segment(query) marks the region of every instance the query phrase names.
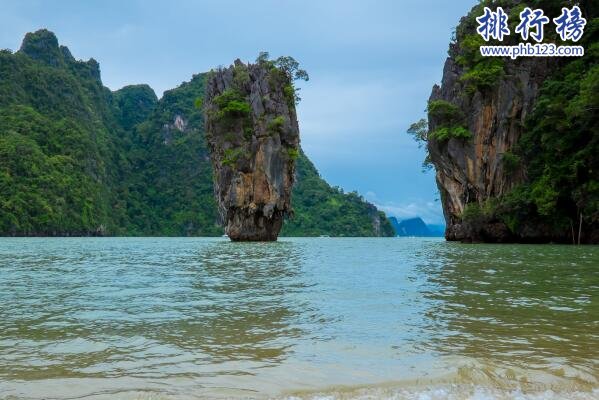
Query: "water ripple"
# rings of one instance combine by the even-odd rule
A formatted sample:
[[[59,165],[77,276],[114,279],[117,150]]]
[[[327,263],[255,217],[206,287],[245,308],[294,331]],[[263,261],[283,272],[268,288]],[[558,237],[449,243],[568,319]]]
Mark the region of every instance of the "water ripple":
[[[355,397],[388,394],[397,398],[435,398],[436,389],[450,397],[474,388],[502,399],[510,394],[571,393],[594,396],[599,383],[599,253],[598,247],[461,245],[432,239],[283,239],[276,243],[231,243],[222,239],[112,238],[65,239],[0,239],[0,398],[167,398],[284,396],[315,397]],[[343,392],[331,388],[375,385],[373,389]],[[411,389],[415,381],[428,383],[419,389]]]

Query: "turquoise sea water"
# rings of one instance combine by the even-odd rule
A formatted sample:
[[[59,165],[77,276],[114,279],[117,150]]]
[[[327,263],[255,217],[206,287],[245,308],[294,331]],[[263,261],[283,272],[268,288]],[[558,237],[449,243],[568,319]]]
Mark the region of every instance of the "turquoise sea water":
[[[281,238],[277,243],[232,243],[222,238],[6,238],[0,239],[0,399],[75,399],[318,398],[471,399],[599,399],[599,247],[503,245],[464,245],[435,239],[383,238]]]

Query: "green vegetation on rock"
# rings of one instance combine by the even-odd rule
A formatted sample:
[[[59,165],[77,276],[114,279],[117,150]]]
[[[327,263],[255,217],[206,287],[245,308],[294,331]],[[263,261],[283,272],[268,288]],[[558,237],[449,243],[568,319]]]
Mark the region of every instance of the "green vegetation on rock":
[[[430,118],[434,118],[438,122],[438,126],[434,131],[427,133],[426,138],[429,139],[434,139],[441,142],[446,141],[452,138],[459,139],[468,139],[472,137],[472,135],[464,125],[464,121],[465,117],[459,107],[445,100],[433,100],[428,102],[428,113]]]
[[[480,46],[491,44],[484,41],[480,35],[476,34],[469,34],[460,39],[459,46],[454,47],[457,54],[455,57],[456,63],[465,69],[464,73],[460,76],[460,80],[466,84],[466,92],[471,95],[476,91],[482,91],[494,87],[499,81],[504,73],[504,62],[502,58],[496,57],[483,57],[480,52]]]
[[[523,210],[528,210],[530,217],[537,218],[550,225],[552,230],[559,232],[568,232],[581,221],[586,228],[599,225],[599,129],[599,18],[595,18],[587,27],[582,42],[586,49],[585,57],[569,60],[544,83],[534,109],[526,122],[525,130],[516,149],[516,156],[526,162],[528,181],[505,197],[500,210],[504,218],[514,218]]]
[[[303,69],[299,68],[299,64],[293,57],[287,56],[280,57],[274,60],[269,60],[269,52],[261,52],[255,61],[258,63],[270,65],[270,69],[269,84],[274,87],[281,85],[284,85],[283,90],[289,107],[296,105],[301,101],[301,97],[299,95],[299,90],[292,81],[300,80],[309,81],[309,74]],[[291,84],[286,84],[287,80],[292,80]]]
[[[271,133],[280,133],[281,130],[285,122],[285,120],[283,116],[277,116],[267,123],[267,131]]]
[[[219,108],[217,118],[224,119],[238,117],[245,117],[249,115],[251,111],[251,107],[245,98],[237,91],[233,89],[228,89],[219,96],[215,97],[214,102]]]
[[[515,241],[536,242],[553,241],[599,243],[599,95],[599,4],[584,0],[578,3],[587,21],[582,38],[577,42],[563,42],[549,25],[545,27],[545,43],[579,45],[585,48],[584,57],[523,57],[513,60],[507,57],[481,57],[479,50],[480,45],[514,45],[521,41],[514,28],[524,7],[541,8],[547,16],[556,17],[562,12],[562,7],[571,7],[573,3],[562,0],[539,0],[522,2],[514,0],[483,0],[461,19],[451,43],[442,85],[433,89],[433,99],[428,106],[429,123],[435,128],[432,132],[424,119],[414,124],[407,131],[422,145],[426,144],[434,157],[451,240]],[[482,15],[484,6],[495,10],[500,5],[510,16],[510,34],[502,43],[492,40],[485,43],[476,32],[476,17]],[[462,142],[450,151],[437,142],[454,137],[469,137],[466,127],[471,129],[482,149],[471,142]],[[470,171],[467,163],[470,159],[478,170]],[[454,188],[451,182],[460,182]]]

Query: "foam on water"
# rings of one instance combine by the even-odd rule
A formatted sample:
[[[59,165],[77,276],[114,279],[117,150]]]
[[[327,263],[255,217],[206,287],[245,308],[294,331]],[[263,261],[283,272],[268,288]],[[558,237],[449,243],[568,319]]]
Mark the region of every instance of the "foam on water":
[[[550,390],[539,392],[527,393],[520,390],[502,390],[471,385],[451,385],[428,388],[397,388],[393,389],[371,388],[345,392],[341,391],[336,391],[285,397],[286,400],[409,400],[595,400],[599,399],[599,390],[587,391],[562,392]]]

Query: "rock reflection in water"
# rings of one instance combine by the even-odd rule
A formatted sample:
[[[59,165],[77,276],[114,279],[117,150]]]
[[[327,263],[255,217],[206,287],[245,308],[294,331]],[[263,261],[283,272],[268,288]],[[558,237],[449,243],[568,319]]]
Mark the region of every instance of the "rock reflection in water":
[[[34,250],[17,261],[19,267],[10,271],[10,281],[0,282],[5,290],[0,296],[3,333],[0,342],[0,378],[37,379],[77,377],[161,376],[208,376],[223,374],[247,373],[253,368],[281,363],[293,349],[294,338],[301,335],[298,319],[309,308],[292,295],[306,286],[299,273],[301,260],[294,243],[286,242],[256,244],[234,243],[221,241],[201,242],[197,245],[169,241],[152,249],[151,254],[135,253],[134,246],[126,261],[114,262],[113,255],[120,250],[99,248],[83,256],[80,251],[66,252],[60,244],[37,255]]]
[[[303,305],[290,299],[290,295],[306,286],[299,277],[300,259],[291,242],[256,244],[219,242],[198,254],[199,270],[191,271],[193,291],[185,302],[191,305],[195,318],[183,322],[175,331],[176,337],[172,337],[173,327],[169,325],[165,335],[179,346],[189,348],[200,348],[211,355],[213,361],[248,359],[268,363],[279,363],[291,349],[292,338],[301,336],[301,331],[296,325]],[[285,338],[284,342],[277,339]]]

